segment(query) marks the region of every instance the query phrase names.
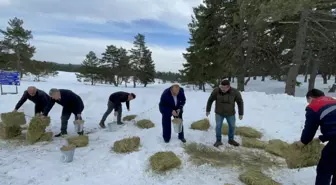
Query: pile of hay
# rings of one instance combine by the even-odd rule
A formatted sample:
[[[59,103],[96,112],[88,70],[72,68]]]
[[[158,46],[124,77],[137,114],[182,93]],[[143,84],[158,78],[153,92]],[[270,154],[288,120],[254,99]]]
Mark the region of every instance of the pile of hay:
[[[140,146],[140,137],[129,137],[131,138],[126,138],[115,142],[112,148],[114,152],[119,153],[130,153],[138,150]]]
[[[26,124],[26,120],[25,116],[23,112],[9,112],[7,113],[2,113],[1,116],[2,123],[6,125],[7,126],[22,125]]]
[[[261,132],[255,129],[250,127],[243,126],[241,127],[236,127],[235,130],[235,135],[237,135],[250,138],[259,138],[259,139],[264,135]],[[223,124],[222,133],[224,135],[228,135],[228,124],[226,123]]]
[[[67,138],[68,143],[71,145],[73,145],[77,147],[86,147],[89,143],[89,137],[87,136],[81,135],[79,136],[75,136]]]
[[[8,126],[2,123],[0,123],[0,138],[3,139],[11,139],[16,138],[16,137],[21,135],[22,130],[20,126],[21,125],[16,125]]]
[[[145,119],[137,121],[136,125],[140,128],[142,129],[146,129],[153,128],[155,125],[152,121],[147,119]]]
[[[262,173],[261,169],[248,169],[247,171],[243,173],[239,176],[239,180],[246,184],[247,185],[281,185],[281,184],[275,181],[271,178],[267,176],[263,173]]]
[[[137,116],[138,115],[128,115],[124,117],[123,120],[124,121],[130,121],[134,120]]]
[[[246,167],[248,166],[263,167],[284,166],[285,164],[281,161],[274,157],[273,157],[262,151],[258,151],[241,148],[237,149],[226,149],[223,151],[219,151],[213,147],[207,146],[202,144],[192,143],[184,145],[185,152],[188,153],[192,161],[197,165],[210,164],[214,166],[223,167],[231,166],[238,167]]]
[[[180,167],[182,163],[180,159],[178,158],[176,154],[170,151],[168,152],[158,152],[151,156],[149,160],[153,171],[159,172],[163,172],[174,169]]]
[[[242,146],[245,147],[250,148],[265,149],[265,148],[267,145],[267,143],[259,140],[255,138],[242,137]]]
[[[65,145],[61,147],[60,150],[63,151],[69,151],[74,149],[77,147],[74,145],[66,145],[68,146]]]
[[[277,156],[285,158],[288,151],[289,145],[289,144],[279,139],[273,139],[275,140],[270,140],[265,148],[265,151]]]
[[[50,117],[43,119],[40,117],[33,117],[30,122],[27,130],[26,139],[30,145],[40,141],[51,141],[52,139],[52,132],[50,132],[46,133],[45,131],[46,127],[50,125]]]
[[[210,123],[209,119],[205,118],[205,119],[200,120],[192,123],[191,125],[191,129],[198,130],[207,131],[210,127]]]

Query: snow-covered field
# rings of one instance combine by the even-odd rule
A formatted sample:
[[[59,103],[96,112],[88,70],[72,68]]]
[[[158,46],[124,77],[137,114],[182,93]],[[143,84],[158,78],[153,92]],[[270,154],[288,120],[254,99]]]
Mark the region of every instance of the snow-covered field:
[[[188,160],[188,155],[183,152],[182,145],[174,132],[170,144],[164,143],[161,134],[161,116],[158,110],[158,104],[162,91],[170,84],[152,84],[145,88],[141,87],[133,88],[115,87],[107,85],[100,85],[94,86],[84,85],[76,81],[75,74],[71,73],[60,72],[58,76],[43,82],[22,81],[18,95],[0,95],[0,112],[8,112],[12,110],[24,91],[28,86],[33,85],[48,92],[51,87],[70,89],[79,94],[85,102],[85,108],[83,115],[85,122],[86,131],[95,131],[89,135],[90,143],[88,147],[76,149],[74,162],[67,164],[61,163],[59,147],[64,143],[64,139],[55,139],[50,143],[41,143],[30,146],[9,146],[2,141],[0,145],[0,185],[6,185],[101,185],[109,184],[118,185],[173,185],[177,184],[190,185],[222,185],[226,183],[241,185],[238,179],[239,172],[228,168],[214,168],[207,165],[196,167]],[[244,125],[253,127],[262,131],[265,140],[278,138],[290,142],[298,140],[304,123],[304,117],[306,102],[304,96],[306,89],[306,84],[297,89],[299,97],[292,97],[281,94],[284,90],[284,83],[267,80],[263,83],[259,79],[255,81],[251,80],[247,87],[247,92],[242,93],[245,105],[245,115],[243,121],[237,120],[238,127]],[[156,124],[155,128],[144,130],[138,129],[134,124],[129,123],[124,126],[115,126],[115,132],[109,132],[98,128],[98,124],[106,108],[109,95],[114,92],[121,90],[135,93],[138,97],[130,103],[131,111],[127,112],[124,107],[124,115],[131,114],[139,114],[138,119],[150,119]],[[184,111],[185,135],[188,143],[193,141],[209,145],[213,144],[215,140],[214,123],[214,112],[210,115],[211,127],[208,132],[195,131],[188,129],[192,122],[205,117],[205,107],[209,92],[194,91],[190,89],[186,89],[187,102]],[[182,168],[161,176],[150,172],[148,165],[148,157],[159,151],[174,151],[183,161]],[[284,185],[313,185],[315,178],[315,168],[307,168],[299,170],[284,170],[274,171],[273,178]],[[125,155],[116,154],[110,151],[114,141],[122,139],[129,136],[140,136],[142,145],[139,151]],[[49,129],[54,132],[58,132],[60,127],[61,106],[56,104],[50,113],[52,123]],[[28,122],[34,111],[33,102],[28,101],[20,108],[27,116]],[[322,80],[319,76],[317,80],[317,87],[327,90],[328,86],[332,85],[333,79],[326,85],[321,84]],[[73,116],[69,120],[69,135],[77,135],[72,124]],[[15,87],[6,87],[4,91],[13,91]],[[111,114],[107,122],[111,122],[113,118]],[[223,137],[225,143],[227,138]]]

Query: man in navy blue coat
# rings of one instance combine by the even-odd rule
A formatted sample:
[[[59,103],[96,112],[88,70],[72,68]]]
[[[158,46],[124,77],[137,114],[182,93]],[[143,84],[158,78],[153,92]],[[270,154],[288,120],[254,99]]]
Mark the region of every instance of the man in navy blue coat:
[[[182,117],[183,113],[183,106],[184,106],[186,102],[186,98],[184,93],[184,89],[179,86],[179,85],[175,84],[170,87],[164,90],[161,96],[159,105],[159,109],[162,115],[162,119],[163,137],[164,141],[167,143],[170,141],[171,137],[171,117],[183,119]],[[178,137],[184,144],[186,141],[184,137],[184,130],[182,126],[182,132],[178,134]]]
[[[331,97],[325,96],[323,92],[317,89],[312,89],[307,93],[306,97],[309,104],[306,109],[306,119],[304,128],[302,132],[301,138],[301,142],[297,143],[300,145],[306,145],[312,141],[319,127],[321,131],[322,135],[319,136],[319,138],[323,143],[328,141],[327,145],[323,148],[320,160],[317,166],[317,174],[316,178],[315,185],[330,185],[332,177],[332,185],[336,185],[336,100]]]
[[[73,114],[75,115],[75,120],[82,120],[81,114],[84,109],[84,104],[80,96],[79,96],[70,90],[64,89],[59,89],[53,88],[49,91],[49,95],[50,95],[52,99],[51,100],[44,110],[43,115],[43,116],[47,116],[50,111],[56,102],[57,103],[63,107],[61,118],[61,131],[59,134],[55,135],[55,137],[59,137],[63,135],[67,135],[67,129],[68,121],[72,113]],[[83,131],[81,131],[77,133],[80,135],[83,135]]]

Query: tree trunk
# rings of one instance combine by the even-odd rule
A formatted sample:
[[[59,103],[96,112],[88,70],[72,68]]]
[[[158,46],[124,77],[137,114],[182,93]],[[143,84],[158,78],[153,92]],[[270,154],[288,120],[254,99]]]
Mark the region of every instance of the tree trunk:
[[[251,78],[252,77],[247,77],[249,78],[245,81],[244,85],[246,86],[250,80]]]
[[[331,93],[335,93],[336,89],[336,83],[334,84],[333,85],[329,91],[327,92]]]
[[[235,77],[232,77],[232,81],[230,82],[235,83]]]
[[[229,75],[228,80],[231,81],[232,79],[231,75],[230,77]]]
[[[199,83],[198,87],[200,91],[201,89],[202,91],[202,83]]]
[[[262,82],[266,81],[265,80],[265,76],[263,75],[261,79]]]
[[[328,84],[328,79],[327,74],[323,73],[322,72],[323,84]]]
[[[335,76],[334,83],[336,83],[336,74]]]
[[[320,62],[320,57],[323,51],[323,48],[321,44],[319,50],[317,57],[316,58],[311,60],[310,63],[312,65],[309,81],[308,87],[308,91],[313,89],[315,87],[315,83],[316,77],[317,76],[320,64],[321,60]]]
[[[304,82],[306,83],[308,79],[309,68],[311,64],[312,52],[313,51],[309,50],[309,53],[305,68],[305,75]]]
[[[290,68],[287,75],[286,80],[285,93],[289,95],[294,96],[295,94],[296,80],[300,66],[301,66],[303,61],[302,59],[302,55],[304,50],[307,31],[307,20],[309,13],[309,8],[305,7],[302,11],[299,23],[299,29],[297,33],[296,40],[295,48],[293,52],[292,66]]]
[[[203,92],[205,92],[205,83],[203,83],[202,86]]]
[[[125,81],[125,87],[127,87],[127,81]]]
[[[136,79],[137,78],[133,77],[133,87],[136,88]]]
[[[254,75],[253,80],[257,80],[257,76],[255,76]]]
[[[332,76],[332,74],[328,74],[328,80],[330,80]]]
[[[144,83],[144,87],[147,87],[147,83]]]

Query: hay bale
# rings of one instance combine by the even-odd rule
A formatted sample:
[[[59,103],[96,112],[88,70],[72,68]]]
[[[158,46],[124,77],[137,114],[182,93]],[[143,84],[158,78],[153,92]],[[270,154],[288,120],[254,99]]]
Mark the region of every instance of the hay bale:
[[[147,119],[145,119],[137,121],[136,125],[140,128],[142,129],[146,129],[153,128],[155,126],[153,122],[152,121]]]
[[[71,145],[75,145],[77,147],[86,147],[89,143],[89,137],[86,135],[81,135],[79,136],[75,136],[67,138],[68,143]]]
[[[68,146],[64,145],[59,149],[62,151],[69,151],[74,149],[77,147],[74,145],[66,145]]]
[[[52,141],[53,136],[53,132],[46,132],[43,134],[42,135],[39,140],[39,141],[43,142],[44,141]]]
[[[261,169],[250,169],[240,175],[239,176],[239,180],[246,184],[247,185],[281,185],[281,184],[275,181],[271,178],[267,176],[263,173],[262,173]]]
[[[192,123],[191,125],[191,129],[198,130],[207,131],[210,127],[210,123],[209,119],[205,118],[205,119],[200,120]]]
[[[263,135],[261,132],[251,127],[243,126],[239,127],[236,127],[235,130],[235,135],[237,135],[250,138],[256,138],[260,139]],[[224,123],[222,129],[222,134],[224,135],[228,135],[228,124],[226,123]]]
[[[12,139],[16,137],[21,135],[22,131],[22,130],[20,126],[21,125],[15,125],[9,126],[5,125],[2,123],[0,123],[0,138],[5,139]]]
[[[307,145],[303,147],[298,147],[297,145],[293,144],[289,146],[286,158],[286,161],[288,168],[292,169],[316,166],[320,160],[322,149],[323,151],[324,145],[320,143],[320,140],[316,139]]]
[[[28,143],[33,144],[39,141],[39,140],[45,132],[46,127],[50,125],[50,117],[43,119],[40,117],[33,117],[30,122],[28,127],[27,132],[26,138],[28,142]]]
[[[26,120],[25,116],[23,112],[9,112],[7,113],[1,113],[1,115],[2,123],[7,126],[19,125],[23,125],[26,124]]]
[[[115,142],[112,149],[113,149],[114,152],[119,153],[130,153],[138,150],[140,146],[140,137],[129,137],[131,138],[126,138]]]
[[[149,160],[150,162],[151,168],[152,166],[153,171],[159,172],[163,172],[177,168],[182,164],[181,160],[178,158],[176,154],[170,151],[168,152],[158,152],[151,156]]]
[[[270,140],[265,148],[265,151],[277,156],[285,158],[288,151],[289,145],[289,144],[279,139],[273,139],[275,140]]]
[[[267,143],[259,140],[255,138],[252,138],[242,137],[242,146],[244,147],[251,148],[264,149],[266,147]]]
[[[130,121],[134,120],[137,116],[138,115],[128,115],[124,117],[123,120],[124,121]]]

